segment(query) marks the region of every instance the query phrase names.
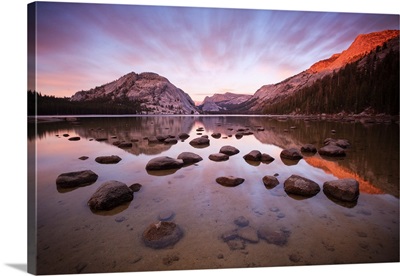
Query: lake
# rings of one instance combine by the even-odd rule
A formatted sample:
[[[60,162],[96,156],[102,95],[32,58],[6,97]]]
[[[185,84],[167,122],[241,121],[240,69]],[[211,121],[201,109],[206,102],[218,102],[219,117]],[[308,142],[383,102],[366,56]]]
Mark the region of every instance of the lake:
[[[36,181],[30,174],[29,189],[37,195],[36,213],[37,267],[38,274],[146,271],[310,265],[399,262],[399,124],[392,122],[383,122],[301,119],[281,117],[242,116],[133,116],[129,117],[81,117],[76,120],[42,123],[38,123],[36,129],[28,130],[28,146],[30,162],[37,164],[28,168],[30,172],[36,171]],[[134,195],[133,200],[110,211],[93,212],[86,203],[102,183],[109,180],[115,180],[128,184],[139,183],[143,186]],[[159,215],[167,213],[171,214],[171,220],[183,230],[184,236],[173,246],[162,249],[152,249],[143,243],[142,234],[149,224],[159,222]],[[304,154],[302,159],[295,162],[279,158],[284,148],[297,148],[310,143],[320,148],[326,138],[345,138],[352,144],[346,150],[346,157],[326,158],[317,154]],[[355,204],[345,204],[327,197],[322,189],[323,182],[343,178],[354,178],[360,183],[360,196]],[[195,164],[175,170],[151,172],[144,169],[149,160],[159,156],[177,157],[181,152],[194,152],[204,159]],[[318,183],[322,190],[316,195],[308,198],[286,194],[282,183],[293,174],[300,175]],[[89,169],[96,173],[98,178],[94,184],[65,190],[56,186],[56,180],[59,174]],[[276,240],[257,239],[226,241],[223,236],[239,229],[238,219],[244,220],[253,231],[268,230],[276,234]],[[216,162],[207,157],[226,145],[235,146],[240,152],[225,161]],[[191,136],[175,144],[149,143],[149,138],[159,135],[177,135],[183,132]],[[258,150],[275,158],[272,163],[248,162],[242,157],[253,150]],[[246,179],[243,183],[234,187],[225,187],[216,182],[217,177],[231,175]],[[100,164],[95,161],[96,156],[118,155],[122,160],[116,164]],[[193,147],[188,142],[203,135],[209,135],[210,145],[206,147]],[[264,186],[262,177],[275,174],[280,184],[269,189]],[[235,135],[240,127],[252,132],[238,139]],[[118,148],[116,141],[133,141],[129,148]],[[221,133],[221,138],[212,138],[211,133]],[[78,136],[80,140],[71,142],[68,138]]]

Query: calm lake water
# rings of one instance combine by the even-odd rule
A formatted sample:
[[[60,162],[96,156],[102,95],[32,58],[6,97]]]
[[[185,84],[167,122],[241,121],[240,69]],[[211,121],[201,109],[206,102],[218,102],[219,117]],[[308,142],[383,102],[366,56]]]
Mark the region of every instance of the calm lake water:
[[[29,158],[34,158],[36,148],[37,194],[37,268],[39,274],[113,272],[222,268],[393,262],[399,262],[399,125],[395,123],[370,123],[276,118],[253,116],[148,116],[144,117],[83,117],[74,122],[39,123],[36,131],[28,131]],[[128,184],[139,183],[143,186],[131,202],[110,211],[93,213],[86,202],[104,181],[115,180]],[[140,236],[149,224],[157,222],[159,214],[171,210],[174,215],[172,220],[184,230],[184,237],[172,247],[164,249],[153,249],[145,246]],[[308,142],[322,148],[324,138],[347,138],[351,144],[343,158],[322,158],[319,154],[307,155],[297,163],[282,160],[279,153],[285,148],[299,148]],[[286,244],[273,244],[261,239],[257,242],[242,242],[235,247],[222,240],[221,235],[239,227],[233,221],[243,215],[253,230],[267,229],[286,234]],[[357,203],[350,206],[331,201],[322,191],[324,181],[350,177],[360,182],[360,195]],[[149,174],[145,169],[147,162],[156,156],[169,156],[175,158],[185,150],[198,154],[204,159],[196,164],[173,171]],[[318,182],[322,190],[316,196],[306,199],[287,195],[283,188],[283,182],[294,173]],[[88,169],[99,175],[96,182],[90,185],[73,189],[57,189],[56,177],[62,173]],[[176,135],[185,131],[191,137],[174,145],[150,144],[145,138],[162,134]],[[232,145],[241,151],[224,162],[213,162],[207,157],[225,145]],[[271,163],[248,163],[242,157],[252,150],[258,150],[275,158]],[[232,175],[246,179],[240,186],[226,188],[216,183],[215,178],[225,175]],[[209,135],[210,145],[204,148],[194,148],[188,143],[201,135]],[[118,155],[122,160],[116,164],[98,164],[94,158],[105,155]],[[280,184],[272,189],[266,189],[261,179],[266,175],[277,175]],[[234,135],[239,128],[247,128],[255,134],[237,139]],[[131,148],[119,149],[113,142],[135,140]],[[63,134],[80,137],[80,141],[70,141]],[[221,132],[221,138],[210,137],[213,132]],[[30,179],[30,188],[34,190],[35,180]],[[82,155],[90,158],[80,161]],[[108,138],[99,143],[98,138]],[[195,131],[202,126],[204,131]],[[29,170],[36,170],[32,165]]]

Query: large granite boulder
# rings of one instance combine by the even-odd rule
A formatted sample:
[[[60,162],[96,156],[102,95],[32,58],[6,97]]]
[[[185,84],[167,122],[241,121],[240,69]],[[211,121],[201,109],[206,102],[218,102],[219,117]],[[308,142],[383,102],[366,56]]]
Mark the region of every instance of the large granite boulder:
[[[151,159],[146,166],[146,170],[159,170],[176,169],[180,168],[184,165],[184,161],[181,159],[177,159],[166,156],[162,156]]]
[[[284,158],[292,160],[299,160],[303,158],[303,157],[298,149],[294,148],[289,148],[291,149],[286,149],[282,150],[281,154],[280,155],[281,158]]]
[[[329,196],[334,198],[338,200],[349,202],[353,202],[357,200],[359,195],[359,182],[354,179],[346,178],[348,179],[342,179],[330,181],[325,182],[323,185],[323,191],[329,198]]]
[[[74,187],[88,185],[93,183],[97,181],[98,176],[97,174],[90,170],[81,170],[83,171],[78,171],[63,173],[58,176],[56,180],[56,184],[61,188],[72,188]]]
[[[318,184],[315,182],[309,179],[302,177],[298,175],[292,175],[287,179],[285,180],[284,184],[284,188],[285,192],[289,194],[293,194],[302,196],[309,197],[313,196],[320,192],[320,188]]]
[[[217,183],[223,186],[232,187],[237,186],[243,183],[244,181],[244,179],[242,178],[231,176],[221,176],[223,177],[218,177],[216,180]]]
[[[182,153],[178,155],[177,159],[182,159],[184,164],[187,165],[193,164],[199,162],[203,160],[203,158],[197,154],[190,152],[182,152]]]
[[[121,159],[119,156],[115,155],[110,155],[112,156],[100,156],[96,158],[95,159],[96,162],[102,164],[115,164],[122,160]]]
[[[88,202],[88,204],[92,210],[110,210],[120,205],[133,200],[133,192],[127,185],[123,183],[118,181],[112,180],[113,181],[108,181],[102,184],[99,188],[91,197]]]
[[[183,231],[178,225],[173,222],[165,221],[159,221],[161,222],[151,224],[143,231],[142,238],[146,246],[156,249],[159,249],[167,247],[172,246],[178,242],[183,236]]]
[[[226,146],[221,147],[221,148],[219,152],[230,156],[234,155],[240,152],[239,151],[237,148],[228,145]]]
[[[329,145],[323,147],[318,150],[318,152],[320,155],[332,157],[341,157],[346,156],[346,153],[344,149],[338,146],[329,144]]]

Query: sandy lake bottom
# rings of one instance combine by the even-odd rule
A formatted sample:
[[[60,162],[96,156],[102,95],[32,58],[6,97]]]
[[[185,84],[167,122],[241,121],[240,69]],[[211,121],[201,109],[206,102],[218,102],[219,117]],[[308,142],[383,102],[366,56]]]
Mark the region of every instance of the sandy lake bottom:
[[[36,179],[30,178],[30,187],[37,195],[37,219],[35,227],[37,242],[36,262],[38,274],[150,271],[308,265],[399,262],[399,150],[398,124],[365,124],[358,122],[311,121],[247,116],[242,117],[228,116],[150,117],[82,118],[75,122],[59,122],[38,124],[36,133],[28,133],[28,147],[30,151],[31,164],[36,163],[37,167],[29,167],[31,172],[36,170]],[[351,177],[360,182],[360,195],[356,204],[348,205],[329,199],[322,191],[310,198],[289,195],[284,191],[283,182],[293,174],[301,175],[322,185],[325,181]],[[115,180],[128,184],[139,183],[143,186],[139,192],[135,192],[133,200],[110,211],[92,212],[86,202],[104,181]],[[348,139],[351,145],[346,151],[346,157],[325,159],[318,154],[306,155],[299,162],[288,162],[279,158],[283,148],[299,148],[308,142],[319,148],[327,137]],[[171,220],[183,230],[184,235],[175,245],[161,249],[147,248],[142,239],[142,234],[149,224],[158,222],[161,213],[172,213]],[[184,151],[196,153],[204,160],[177,170],[151,173],[144,169],[148,161],[156,156],[169,156],[175,158]],[[234,221],[244,217],[248,222],[249,235],[264,230],[284,234],[283,240],[273,242],[258,238],[252,240],[238,239],[233,244],[221,238],[223,234],[242,228]],[[94,171],[99,177],[92,185],[71,189],[59,189],[54,181],[62,173],[87,169]],[[158,135],[176,135],[182,132],[188,133],[190,137],[175,144],[150,144],[146,138]],[[226,161],[216,162],[209,159],[208,155],[218,152],[223,145],[232,145],[241,151]],[[258,150],[275,158],[271,163],[247,163],[242,156],[252,150]],[[215,182],[216,177],[230,175],[245,178],[245,182],[235,187],[224,187]],[[203,148],[192,147],[188,142],[202,135],[209,135],[210,145]],[[100,164],[94,161],[97,156],[118,155],[122,160],[116,164]],[[265,187],[261,179],[266,175],[276,175],[279,185],[271,189]],[[234,135],[239,128],[246,128],[253,133],[238,139]],[[134,141],[131,147],[122,149],[114,145],[116,141]],[[222,133],[220,138],[210,137],[215,132]],[[71,141],[67,138],[79,136],[81,140]],[[79,160],[80,156],[87,156],[87,160]]]

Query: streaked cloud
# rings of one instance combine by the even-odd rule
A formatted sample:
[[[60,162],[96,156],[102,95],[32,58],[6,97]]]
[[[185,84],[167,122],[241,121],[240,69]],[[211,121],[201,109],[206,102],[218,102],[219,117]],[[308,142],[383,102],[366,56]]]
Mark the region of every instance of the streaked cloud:
[[[399,15],[391,15],[255,10],[244,9],[198,8],[124,5],[86,4],[38,2],[37,43],[37,89],[44,94],[60,96],[70,96],[77,91],[88,89],[112,81],[127,73],[149,71],[155,72],[166,77],[175,85],[191,95],[193,99],[200,100],[209,94],[220,93],[228,86],[233,93],[253,93],[264,84],[276,83],[307,68],[317,61],[328,57],[347,48],[357,35],[387,29],[398,29]]]

